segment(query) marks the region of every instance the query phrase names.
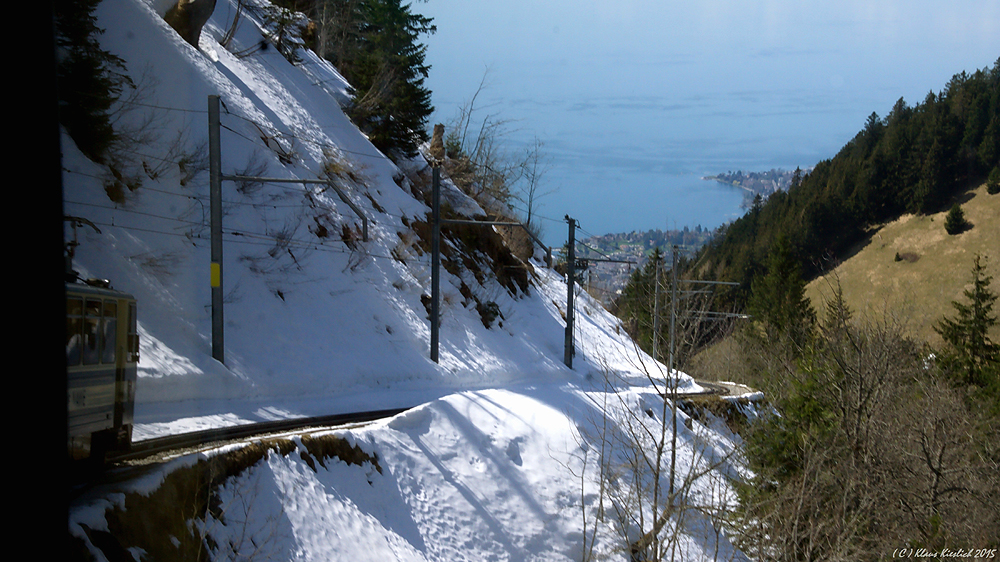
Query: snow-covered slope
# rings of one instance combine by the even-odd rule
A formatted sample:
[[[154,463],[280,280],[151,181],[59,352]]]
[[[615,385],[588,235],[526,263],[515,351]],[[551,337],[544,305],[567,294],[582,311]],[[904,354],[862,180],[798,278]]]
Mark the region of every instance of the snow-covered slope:
[[[363,487],[352,482],[365,474],[354,467],[313,473],[291,456],[273,455],[245,477],[261,479],[291,538],[281,543],[279,559],[405,559],[432,560],[579,559],[585,543],[579,526],[581,505],[596,509],[595,460],[585,469],[586,431],[602,413],[596,393],[611,379],[618,387],[619,406],[639,412],[660,408],[649,380],[664,380],[665,368],[637,350],[614,318],[583,293],[577,299],[577,354],[573,371],[563,365],[565,282],[539,260],[524,265],[531,283],[526,290],[511,290],[490,273],[488,259],[474,248],[459,248],[481,265],[479,273],[464,266],[443,272],[440,364],[429,360],[429,322],[422,296],[430,294],[430,260],[413,225],[429,220],[424,196],[430,172],[421,156],[399,168],[375,149],[340,109],[348,85],[329,63],[302,49],[296,66],[262,43],[261,20],[245,11],[228,46],[220,45],[236,15],[236,1],[220,0],[197,49],[184,42],[162,19],[164,0],[105,0],[97,9],[103,46],[125,60],[139,93],[120,117],[120,126],[143,137],[125,150],[123,197],[115,204],[115,176],[83,157],[66,135],[63,139],[65,213],[94,221],[101,233],[80,228],[76,265],[83,277],[102,277],[138,298],[141,347],[135,438],[269,419],[425,404],[387,423],[349,435],[377,455],[386,471]],[[312,180],[330,174],[369,220],[369,240],[361,240],[361,219],[335,194],[312,185],[223,183],[226,364],[211,358],[207,147],[207,96],[222,96],[222,173]],[[688,465],[731,453],[738,437],[710,432],[709,438],[680,427]],[[474,216],[480,208],[446,181],[452,206]],[[474,303],[496,302],[503,319],[486,327]],[[707,494],[725,498],[728,485],[714,480]],[[691,379],[679,373],[681,391],[699,390]],[[332,544],[337,535],[353,537],[351,549]],[[709,550],[707,530],[691,531]],[[589,481],[581,501],[581,474]],[[705,442],[723,452],[704,453]]]
[[[428,220],[429,207],[414,194],[427,187],[411,181],[429,173],[422,158],[408,164],[409,176],[379,153],[344,115],[339,104],[347,86],[333,66],[303,49],[301,64],[291,65],[274,48],[262,49],[260,24],[246,13],[227,49],[219,44],[235,14],[233,3],[220,1],[197,50],[187,44],[159,17],[166,7],[139,0],[107,0],[98,7],[104,47],[123,57],[142,95],[122,116],[123,127],[144,125],[147,141],[128,148],[129,171],[142,183],[134,191],[124,188],[124,203],[115,204],[104,190],[110,174],[84,158],[64,136],[65,213],[94,221],[102,232],[81,228],[76,265],[84,276],[102,277],[138,298],[141,350],[137,413],[140,439],[169,428],[149,425],[200,415],[216,415],[220,400],[252,405],[235,416],[298,399],[319,400],[318,409],[370,407],[395,392],[495,386],[518,380],[586,375],[606,367],[638,374],[636,359],[622,361],[620,350],[632,351],[632,345],[617,329],[615,320],[582,295],[577,374],[563,367],[565,284],[539,262],[531,263],[532,287],[513,293],[487,275],[480,284],[469,271],[459,276],[443,271],[440,365],[429,360],[429,321],[421,296],[430,294],[430,256],[419,248],[419,236],[407,224]],[[327,168],[369,219],[369,241],[361,241],[361,220],[336,194],[313,185],[224,183],[225,366],[211,359],[208,216],[207,109],[209,94],[222,96],[222,173],[317,180]],[[504,320],[486,329],[472,301],[460,293],[463,284],[482,302],[496,302]]]

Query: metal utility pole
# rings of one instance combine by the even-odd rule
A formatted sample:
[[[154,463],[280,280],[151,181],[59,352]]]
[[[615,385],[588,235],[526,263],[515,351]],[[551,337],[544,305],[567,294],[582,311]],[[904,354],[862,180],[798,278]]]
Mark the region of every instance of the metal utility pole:
[[[668,368],[673,371],[675,363],[675,338],[676,316],[677,290],[677,258],[678,246],[674,245],[672,248],[672,264],[671,271],[672,275],[671,284],[671,313],[669,329],[669,336],[670,340],[669,349],[669,363]]]
[[[433,165],[432,196],[432,233],[431,256],[432,265],[431,292],[431,316],[430,320],[431,328],[430,340],[431,350],[430,354],[432,362],[439,363],[439,327],[440,315],[439,311],[440,289],[440,228],[441,224],[440,213],[440,165],[435,161]]]
[[[551,249],[543,244],[541,240],[522,223],[507,221],[489,221],[450,219],[442,219],[440,210],[441,204],[441,181],[440,170],[444,156],[443,148],[436,156],[433,148],[436,141],[432,140],[431,157],[429,161],[432,168],[432,200],[431,281],[430,330],[430,357],[435,363],[439,363],[440,317],[440,250],[441,228],[442,224],[453,225],[503,226],[523,228],[542,248],[546,250],[548,267],[551,267]],[[437,125],[435,129],[435,140],[440,132],[443,136],[443,126]]]
[[[674,245],[672,249],[671,290],[671,312],[669,330],[669,337],[668,382],[673,375],[673,381],[671,385],[672,415],[672,436],[670,482],[669,494],[672,498],[674,491],[674,482],[676,459],[677,421],[677,392],[678,378],[674,372],[676,309],[677,278],[676,274],[678,246]]]
[[[660,306],[660,284],[662,257],[657,255],[654,274],[654,300],[653,323],[653,359],[658,362],[660,358],[659,352]]]
[[[569,223],[568,240],[567,273],[567,302],[564,359],[566,366],[572,369],[572,361],[574,353],[574,343],[573,339],[574,321],[574,287],[576,271],[575,266],[576,257],[575,254],[575,233],[576,221],[566,214],[565,219]]]
[[[359,207],[350,200],[334,179],[308,179],[270,178],[257,176],[227,175],[222,173],[221,158],[220,96],[208,95],[209,134],[210,202],[210,228],[211,248],[210,281],[212,296],[212,348],[213,358],[224,364],[223,281],[222,268],[223,258],[221,186],[223,181],[255,181],[273,183],[325,184],[334,190],[343,202],[347,204],[362,220],[362,240],[368,242],[368,219]]]
[[[211,252],[210,277],[212,312],[212,354],[214,359],[224,364],[224,347],[223,296],[222,282],[223,276],[222,215],[221,188],[222,175],[221,170],[220,113],[220,97],[211,94],[208,99],[210,187],[210,220]]]

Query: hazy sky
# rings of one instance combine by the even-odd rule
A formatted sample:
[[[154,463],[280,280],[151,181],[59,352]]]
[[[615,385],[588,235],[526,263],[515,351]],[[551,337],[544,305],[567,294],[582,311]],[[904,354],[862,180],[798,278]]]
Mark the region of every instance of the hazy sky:
[[[697,210],[687,212],[670,203],[679,189],[691,191],[691,176],[737,169],[808,166],[831,156],[861,128],[872,110],[883,116],[900,96],[912,104],[921,101],[929,90],[939,91],[954,73],[990,66],[1000,57],[1000,1],[865,0],[844,2],[788,0],[608,1],[507,1],[431,0],[413,4],[414,11],[434,18],[438,33],[426,38],[437,122],[447,122],[474,92],[488,67],[488,87],[479,100],[483,111],[516,121],[513,144],[539,137],[549,157],[548,183],[560,191],[545,199],[543,213],[559,219],[568,212],[599,231],[656,228],[722,222],[721,215],[701,218]],[[659,192],[664,209],[637,200]],[[616,196],[618,216],[607,210],[609,192]],[[733,196],[720,205],[732,207]],[[673,214],[664,222],[659,214]]]

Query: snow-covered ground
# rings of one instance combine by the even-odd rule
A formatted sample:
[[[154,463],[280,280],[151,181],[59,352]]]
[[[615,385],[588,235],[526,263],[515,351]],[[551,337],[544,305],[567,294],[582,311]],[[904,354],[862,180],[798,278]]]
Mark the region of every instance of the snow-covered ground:
[[[195,50],[163,22],[166,0],[104,0],[97,12],[104,47],[123,58],[141,94],[120,116],[120,126],[140,129],[146,140],[127,148],[125,175],[142,180],[135,190],[124,187],[124,204],[110,201],[108,169],[88,161],[63,135],[64,213],[93,220],[101,232],[80,228],[76,267],[83,277],[102,277],[138,298],[141,345],[134,439],[256,421],[406,406],[417,407],[389,421],[337,432],[377,457],[381,471],[340,463],[314,470],[296,455],[271,454],[218,491],[225,504],[255,499],[241,528],[211,518],[203,524],[215,541],[265,535],[272,560],[579,560],[590,551],[626,561],[610,510],[627,504],[603,483],[628,481],[607,471],[629,456],[615,447],[626,441],[628,420],[655,431],[669,413],[652,385],[663,382],[667,369],[634,347],[615,319],[584,293],[577,296],[574,370],[563,365],[565,281],[532,259],[528,291],[511,291],[490,275],[443,273],[440,363],[429,361],[429,322],[421,296],[430,293],[430,255],[421,250],[412,223],[428,219],[417,178],[428,173],[422,157],[407,163],[405,173],[374,148],[339,108],[348,86],[329,63],[302,49],[298,65],[291,64],[273,48],[261,49],[261,11],[244,13],[229,45],[220,44],[234,20],[236,1],[220,1]],[[304,185],[223,183],[226,364],[212,359],[208,245],[207,96],[222,96],[222,173],[315,180],[327,168],[369,219],[369,241],[360,240],[361,219],[333,193]],[[733,502],[729,479],[739,476],[733,454],[740,440],[723,427],[692,424],[679,412],[678,487],[685,478],[691,504],[721,507]],[[679,516],[681,559],[740,559],[707,508]],[[73,506],[70,533],[83,538],[82,522],[94,530],[107,528],[102,512],[115,501],[105,498]],[[487,329],[475,307],[474,299],[497,304],[503,318]],[[479,208],[446,182],[456,207]],[[681,392],[701,390],[688,376],[678,374]],[[233,552],[216,551],[218,559],[247,559],[236,546]],[[149,493],[147,480],[124,486]]]

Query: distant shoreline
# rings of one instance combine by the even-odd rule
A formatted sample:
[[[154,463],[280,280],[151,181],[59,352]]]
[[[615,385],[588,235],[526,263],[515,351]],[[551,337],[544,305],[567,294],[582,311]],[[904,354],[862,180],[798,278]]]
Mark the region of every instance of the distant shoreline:
[[[803,169],[799,168],[793,171],[781,169],[773,169],[763,172],[746,172],[739,170],[702,177],[703,180],[715,181],[722,184],[737,187],[743,189],[746,193],[743,208],[749,208],[755,197],[760,196],[765,199],[776,192],[787,190],[795,181],[812,172],[813,167]]]
[[[748,187],[741,185],[737,182],[733,181],[728,181],[723,179],[718,176],[704,176],[700,179],[707,181],[715,181],[724,185],[735,187],[739,188],[751,193],[756,193],[754,190]]]

